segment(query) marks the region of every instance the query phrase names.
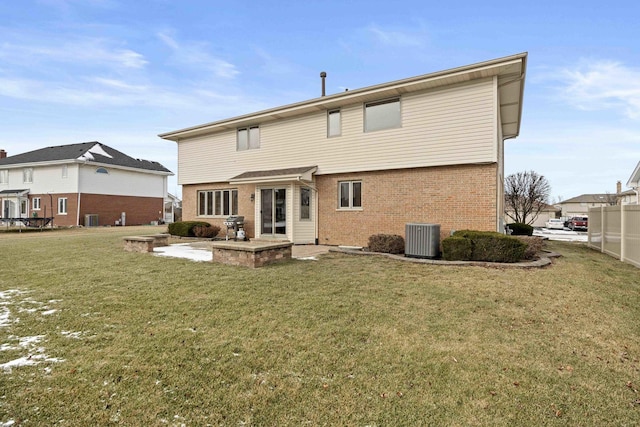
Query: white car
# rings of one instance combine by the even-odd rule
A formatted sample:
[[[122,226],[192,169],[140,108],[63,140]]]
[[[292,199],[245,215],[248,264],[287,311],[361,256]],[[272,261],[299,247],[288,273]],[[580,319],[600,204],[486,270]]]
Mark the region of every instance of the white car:
[[[548,229],[560,229],[560,230],[564,229],[564,221],[560,219],[550,219],[545,223],[545,227]]]

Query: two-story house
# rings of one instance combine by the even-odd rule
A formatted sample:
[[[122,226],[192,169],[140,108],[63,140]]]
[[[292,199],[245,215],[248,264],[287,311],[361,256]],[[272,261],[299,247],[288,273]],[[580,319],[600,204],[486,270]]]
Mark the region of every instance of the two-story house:
[[[206,220],[220,226],[228,215],[244,215],[246,235],[258,238],[283,238],[298,244],[311,243],[366,246],[369,236],[380,233],[404,234],[406,222],[440,224],[442,237],[457,229],[504,231],[504,199],[503,194],[504,140],[519,136],[527,54],[523,53],[503,58],[335,94],[161,134],[161,138],[178,142],[178,181],[183,187],[183,220]]]
[[[12,220],[31,217],[53,218],[54,224],[60,226],[99,225],[113,225],[117,223],[125,225],[145,224],[163,219],[164,202],[167,197],[167,177],[174,174],[157,162],[132,158],[121,152],[98,142],[86,142],[77,144],[50,147],[10,156],[4,150],[0,150],[0,218]],[[85,224],[88,215],[92,224]]]
[[[626,185],[629,189],[627,193],[628,197],[625,198],[624,204],[640,204],[640,163],[639,161],[631,175]]]

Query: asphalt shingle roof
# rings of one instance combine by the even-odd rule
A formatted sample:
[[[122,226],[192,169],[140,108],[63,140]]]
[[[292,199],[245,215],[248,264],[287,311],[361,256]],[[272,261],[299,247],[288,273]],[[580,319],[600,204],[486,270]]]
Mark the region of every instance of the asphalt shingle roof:
[[[72,161],[79,160],[80,158],[89,163],[93,162],[102,164],[126,167],[152,171],[173,173],[158,162],[140,159],[135,159],[119,151],[101,143],[94,141],[75,144],[49,147],[15,155],[9,156],[0,160],[0,167],[6,165],[28,164],[33,163],[42,163],[67,160]],[[94,149],[98,144],[99,148]],[[103,152],[108,155],[101,154]]]

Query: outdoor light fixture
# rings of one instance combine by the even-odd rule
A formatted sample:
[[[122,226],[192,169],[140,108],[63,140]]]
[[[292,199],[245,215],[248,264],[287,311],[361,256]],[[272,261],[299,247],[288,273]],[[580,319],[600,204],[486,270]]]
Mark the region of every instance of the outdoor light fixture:
[[[253,202],[254,202],[255,198],[255,193],[251,193],[250,197],[250,201]]]

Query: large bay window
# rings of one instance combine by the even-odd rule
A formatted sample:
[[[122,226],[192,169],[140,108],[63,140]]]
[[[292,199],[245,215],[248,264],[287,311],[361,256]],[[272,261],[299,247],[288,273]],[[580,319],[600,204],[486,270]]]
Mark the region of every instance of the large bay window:
[[[238,215],[238,191],[234,189],[230,190],[216,190],[198,191],[198,216],[221,216]]]

